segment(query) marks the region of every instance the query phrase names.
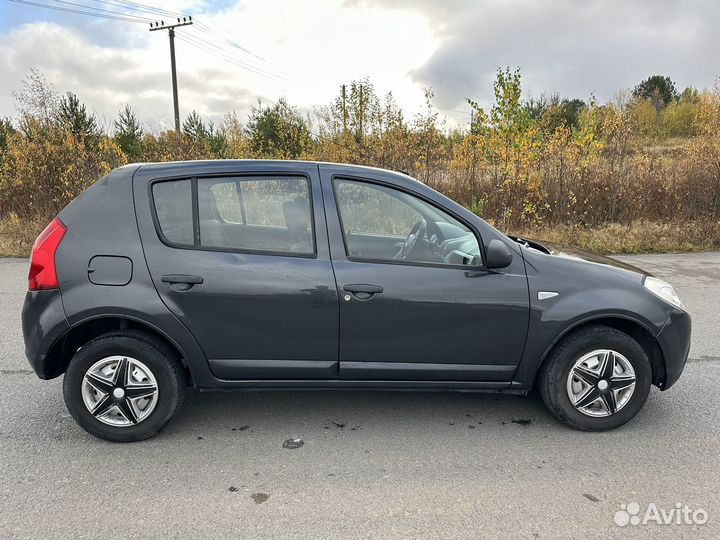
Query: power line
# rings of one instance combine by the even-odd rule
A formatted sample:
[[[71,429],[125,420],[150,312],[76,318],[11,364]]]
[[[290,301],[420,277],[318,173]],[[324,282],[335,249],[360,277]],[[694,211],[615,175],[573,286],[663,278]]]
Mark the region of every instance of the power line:
[[[96,0],[104,3],[108,3],[112,2],[116,3],[115,5],[121,4],[125,6],[132,6],[134,9],[143,11],[147,13],[161,14],[167,16],[182,17],[183,14],[148,5],[130,0]],[[266,60],[240,44],[226,36],[224,32],[218,32],[203,22],[195,19],[195,26],[201,31],[210,35],[219,33],[223,39],[234,47],[260,60],[265,62]]]
[[[148,18],[130,14],[125,14],[119,13],[115,11],[99,8],[66,0],[50,0],[59,3],[69,5],[85,9],[88,9],[102,13],[124,16],[140,20],[144,22],[150,22],[153,20]]]
[[[191,34],[183,36],[189,38],[197,42],[198,45],[203,44],[208,47],[211,47],[216,50],[221,54],[227,55],[231,57],[243,67],[255,72],[255,73],[279,80],[285,78],[277,74],[265,69],[262,67],[254,65],[234,57],[232,53],[226,49],[216,44],[206,40],[196,35]]]
[[[154,8],[147,6],[140,7],[141,5],[135,7],[127,5],[121,0],[94,0],[95,2],[116,7],[121,9],[128,10],[132,12],[145,13],[157,16],[164,16],[176,18],[187,15],[173,13],[162,9]]]
[[[178,39],[193,46],[236,66],[261,76],[274,80],[283,80],[283,78],[279,76],[254,67],[239,60],[231,56],[230,53],[225,52],[221,52],[214,50],[209,46],[199,41],[197,36],[186,35],[178,36]]]
[[[120,8],[158,15],[177,17],[181,17],[186,14],[170,11],[160,8],[129,0],[94,0],[104,4],[113,5]],[[195,27],[202,32],[210,35],[217,34],[221,34],[221,38],[235,48],[240,50],[266,63],[265,59],[228,37],[223,32],[218,32],[203,22],[195,19]]]
[[[185,14],[167,10],[153,6],[136,2],[129,0],[112,0],[116,5],[121,4],[124,6],[130,6],[126,9],[146,10],[144,11],[149,12],[156,14],[160,14],[166,16],[177,17],[181,17]],[[102,1],[102,3],[108,3],[108,0],[94,0],[97,1]]]
[[[65,0],[48,0],[73,7],[66,7],[25,0],[8,0],[15,3],[44,8],[62,12],[77,14],[110,20],[138,23],[151,23],[153,19],[124,11],[120,12]],[[126,10],[176,18],[184,16],[182,14],[127,0],[95,0],[96,2]],[[234,61],[238,63],[238,67],[244,68],[263,76],[280,79],[285,78],[259,66],[255,66],[235,57]],[[225,36],[220,37],[234,48],[265,62],[266,60],[234,41]],[[192,36],[196,39],[228,55],[233,55],[232,51],[210,42],[198,36]],[[201,22],[195,21],[198,29],[206,34],[213,35],[214,31],[207,25]]]
[[[151,23],[153,19],[129,13],[104,9],[66,0],[49,0],[73,7],[58,6],[36,2],[29,0],[8,0],[16,3],[63,12],[78,14],[111,20],[138,23]],[[198,36],[187,36],[204,43],[207,47],[202,47],[199,42],[193,44],[207,52],[213,53],[208,47],[212,47],[218,51],[216,55],[237,66],[263,76],[280,80],[285,78],[277,74],[234,57],[233,53],[227,49],[206,40]],[[159,15],[176,17],[176,13],[127,0],[94,0],[103,4],[133,11],[140,11]],[[222,38],[233,45],[233,47],[264,61],[262,58],[228,38]],[[213,31],[206,25],[200,22],[201,30],[208,34]],[[184,15],[178,14],[181,18]]]
[[[68,8],[34,2],[27,0],[8,0],[15,3],[50,9],[57,11],[78,14],[99,18],[129,22],[147,24],[147,20],[140,19],[130,15],[120,15],[122,14],[112,15],[83,11],[78,9]]]
[[[227,37],[226,35],[222,34],[221,37],[223,39],[234,47],[264,62],[268,61],[264,58],[259,56],[243,46]],[[201,22],[198,22],[197,25],[199,30],[207,34],[212,34],[217,32],[208,26]]]

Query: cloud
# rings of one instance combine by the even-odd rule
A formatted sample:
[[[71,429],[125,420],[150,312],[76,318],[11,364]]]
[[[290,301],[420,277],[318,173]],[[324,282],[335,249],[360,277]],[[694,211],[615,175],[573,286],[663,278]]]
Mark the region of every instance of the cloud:
[[[127,103],[131,103],[139,117],[149,126],[167,127],[172,117],[172,98],[167,51],[155,50],[167,45],[167,39],[161,39],[159,43],[142,43],[147,48],[105,47],[90,43],[86,37],[71,29],[44,22],[25,25],[0,38],[0,66],[4,81],[13,82],[0,93],[0,112],[10,115],[14,108],[12,91],[17,89],[30,66],[37,67],[60,92],[71,90],[79,95],[101,119],[114,116]],[[231,110],[246,112],[258,97],[254,92],[230,83],[225,70],[210,67],[181,72],[180,94],[186,115],[193,107],[210,120],[216,120]]]
[[[267,103],[284,96],[303,112],[332,101],[340,85],[369,75],[380,95],[390,91],[409,116],[423,105],[423,87],[435,90],[435,104],[456,121],[467,122],[465,98],[473,98],[486,105],[492,101],[492,85],[497,67],[521,67],[526,96],[554,92],[572,97],[610,99],[616,91],[629,88],[653,73],[670,75],[681,90],[684,86],[711,87],[719,73],[714,55],[720,48],[720,34],[713,28],[720,15],[718,0],[341,0],[316,0],[312,3],[281,0],[167,0],[162,8],[188,13],[212,28],[209,32],[198,25],[178,30],[177,51],[181,117],[195,109],[209,120],[216,120],[233,109],[243,118],[260,97]],[[172,126],[172,104],[167,33],[149,32],[145,26],[24,8],[38,17],[0,28],[0,117],[15,112],[11,95],[32,65],[39,68],[60,91],[75,91],[101,118],[112,118],[129,101],[146,126]],[[219,57],[218,45],[240,62],[253,66],[251,71]],[[225,36],[254,52],[265,61],[231,47]],[[269,78],[257,73],[258,68],[277,76]]]
[[[195,109],[207,119],[216,121],[234,109],[242,119],[259,98],[268,104],[283,96],[303,112],[331,101],[343,83],[369,75],[381,94],[393,90],[398,100],[411,110],[422,105],[422,89],[407,75],[426,61],[435,46],[429,21],[408,9],[346,6],[339,0],[319,0],[311,10],[306,3],[277,0],[249,0],[229,2],[164,3],[162,8],[191,13],[199,24],[177,30],[176,46],[181,117]],[[172,103],[167,32],[148,32],[146,25],[75,17],[72,22],[49,11],[49,20],[26,22],[0,34],[0,116],[14,113],[12,94],[30,67],[38,67],[59,91],[72,90],[102,118],[111,118],[129,102],[146,126],[172,126]],[[258,55],[246,54],[230,44],[226,37]],[[234,62],[226,61],[229,54]]]
[[[418,84],[433,87],[439,106],[455,107],[469,97],[485,102],[492,101],[492,82],[496,68],[506,66],[522,68],[524,88],[533,95],[556,91],[564,95],[585,98],[594,92],[600,99],[610,99],[616,91],[633,86],[651,74],[667,74],[680,85],[712,86],[719,72],[714,57],[720,45],[720,36],[714,27],[720,13],[720,3],[715,0],[698,0],[691,2],[680,0],[482,0],[453,0],[442,2],[427,0],[353,0],[356,5],[402,8],[412,6],[426,14],[434,23],[434,32],[441,43],[426,63],[409,74]]]

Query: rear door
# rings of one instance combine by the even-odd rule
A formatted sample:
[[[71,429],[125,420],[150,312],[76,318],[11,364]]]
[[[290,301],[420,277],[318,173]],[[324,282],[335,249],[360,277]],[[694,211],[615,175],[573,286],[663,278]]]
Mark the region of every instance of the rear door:
[[[157,174],[153,168],[140,169],[134,180],[137,214],[147,262],[154,284],[164,302],[189,329],[203,348],[215,376],[222,379],[321,379],[337,377],[337,355],[338,301],[329,253],[317,165],[298,163],[230,162],[222,165],[186,164]]]

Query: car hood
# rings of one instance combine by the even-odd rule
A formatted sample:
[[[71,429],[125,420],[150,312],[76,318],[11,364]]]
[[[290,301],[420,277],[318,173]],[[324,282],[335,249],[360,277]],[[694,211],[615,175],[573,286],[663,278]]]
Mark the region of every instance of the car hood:
[[[576,247],[552,242],[531,240],[526,238],[512,237],[511,238],[523,244],[528,248],[552,255],[583,260],[594,263],[601,264],[650,276],[653,275],[647,271],[630,264],[611,257],[591,253]]]

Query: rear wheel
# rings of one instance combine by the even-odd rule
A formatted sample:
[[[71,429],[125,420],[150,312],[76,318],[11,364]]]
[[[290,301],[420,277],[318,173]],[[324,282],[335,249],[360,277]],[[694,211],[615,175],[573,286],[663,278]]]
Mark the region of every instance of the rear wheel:
[[[67,408],[80,426],[96,437],[117,442],[126,442],[142,440],[153,436],[165,426],[182,402],[184,385],[182,369],[174,352],[161,342],[144,333],[130,330],[103,335],[93,340],[78,350],[69,365],[64,377],[64,395]]]
[[[539,388],[543,400],[554,415],[567,424],[578,429],[592,431],[609,430],[623,425],[635,416],[643,406],[649,394],[652,376],[650,363],[644,350],[633,338],[613,328],[602,326],[592,326],[575,332],[563,340],[553,351],[540,371]]]

